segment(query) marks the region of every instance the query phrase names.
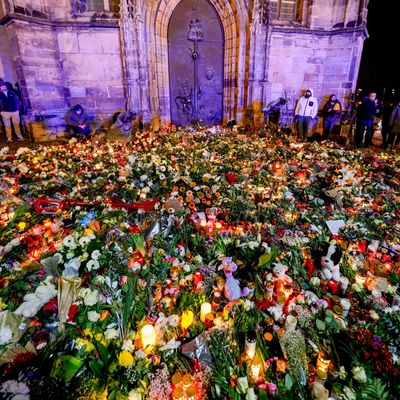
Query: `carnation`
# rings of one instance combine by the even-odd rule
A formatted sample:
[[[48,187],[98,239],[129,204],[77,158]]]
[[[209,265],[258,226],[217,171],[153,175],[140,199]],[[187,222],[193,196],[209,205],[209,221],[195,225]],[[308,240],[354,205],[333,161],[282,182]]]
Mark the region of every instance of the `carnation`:
[[[0,345],[3,345],[8,343],[11,342],[13,334],[12,333],[11,329],[7,326],[6,326],[0,329]]]

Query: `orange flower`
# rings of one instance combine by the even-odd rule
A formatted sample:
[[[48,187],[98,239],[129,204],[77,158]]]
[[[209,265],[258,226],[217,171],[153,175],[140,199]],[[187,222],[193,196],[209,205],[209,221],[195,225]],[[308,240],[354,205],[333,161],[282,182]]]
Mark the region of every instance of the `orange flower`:
[[[200,192],[197,194],[198,198],[202,199],[204,196],[205,195],[201,192]]]
[[[181,202],[183,201],[183,197],[181,196],[180,196],[176,199]]]
[[[180,189],[176,186],[175,185],[172,189],[173,192],[179,191],[177,190]]]
[[[215,196],[218,198],[222,195],[218,192],[215,192]]]
[[[209,193],[207,193],[206,196],[208,199],[211,199],[212,195]]]
[[[278,372],[285,372],[286,370],[286,362],[284,360],[278,359],[276,362],[276,367]]]
[[[184,192],[185,190],[185,188],[184,187],[180,187],[179,190],[180,192]]]
[[[192,202],[189,203],[189,208],[192,209],[195,207],[195,204]]]
[[[109,311],[107,310],[102,310],[100,313],[100,315],[99,320],[102,321],[109,315]]]
[[[192,197],[190,196],[186,196],[185,201],[188,203],[192,201]]]
[[[190,185],[191,187],[195,187],[196,185],[196,183],[192,181],[191,183],[190,181]]]

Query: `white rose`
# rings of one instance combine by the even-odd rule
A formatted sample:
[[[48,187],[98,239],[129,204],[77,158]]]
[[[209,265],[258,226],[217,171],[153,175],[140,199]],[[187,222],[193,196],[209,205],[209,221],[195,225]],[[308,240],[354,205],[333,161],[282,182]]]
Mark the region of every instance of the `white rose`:
[[[98,301],[99,297],[97,290],[92,290],[88,288],[84,288],[80,290],[79,295],[83,300],[85,305],[87,306],[91,306],[95,305]]]
[[[100,318],[100,314],[95,311],[89,311],[88,313],[88,317],[89,321],[94,322],[95,322]]]
[[[117,338],[118,336],[118,332],[117,330],[113,328],[108,328],[104,333],[105,338],[109,340],[112,339]]]
[[[9,343],[12,339],[13,334],[12,333],[11,329],[7,326],[6,326],[1,329],[0,330],[0,345],[3,345]]]

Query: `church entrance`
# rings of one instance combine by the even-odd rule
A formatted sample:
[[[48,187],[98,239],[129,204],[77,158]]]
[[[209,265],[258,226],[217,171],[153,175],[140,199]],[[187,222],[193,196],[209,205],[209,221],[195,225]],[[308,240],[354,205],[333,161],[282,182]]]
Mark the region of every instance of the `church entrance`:
[[[182,127],[194,123],[198,123],[210,126],[221,123],[223,116],[223,74],[224,36],[221,21],[215,9],[208,0],[182,0],[175,9],[169,22],[168,31],[168,46],[171,110],[171,122]]]

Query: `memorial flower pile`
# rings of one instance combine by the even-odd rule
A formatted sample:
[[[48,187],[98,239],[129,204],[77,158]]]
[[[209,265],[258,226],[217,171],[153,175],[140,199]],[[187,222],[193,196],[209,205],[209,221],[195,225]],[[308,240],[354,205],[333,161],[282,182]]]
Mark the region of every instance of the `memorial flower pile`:
[[[0,389],[3,398],[55,398],[62,391],[64,398],[77,399],[329,399],[397,399],[399,386],[400,312],[400,157],[394,154],[344,150],[331,143],[296,144],[288,140],[237,136],[231,131],[186,131],[173,128],[156,133],[143,132],[128,144],[108,143],[99,138],[83,143],[72,140],[67,144],[30,149],[20,148],[14,155],[5,149],[0,152]]]

